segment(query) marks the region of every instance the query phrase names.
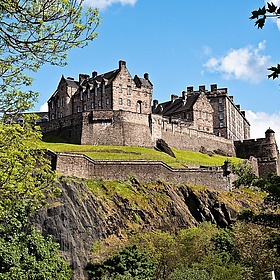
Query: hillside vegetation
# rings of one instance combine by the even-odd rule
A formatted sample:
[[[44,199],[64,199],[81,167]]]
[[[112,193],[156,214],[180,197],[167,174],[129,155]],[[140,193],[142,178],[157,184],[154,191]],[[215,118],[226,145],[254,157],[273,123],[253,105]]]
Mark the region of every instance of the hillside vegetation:
[[[187,151],[172,149],[176,157],[176,159],[162,152],[153,149],[141,147],[129,146],[104,146],[82,145],[63,143],[57,143],[41,142],[40,144],[42,148],[50,149],[55,152],[64,152],[71,153],[84,154],[89,157],[96,160],[155,160],[162,161],[171,166],[179,168],[186,166],[222,166],[225,160],[229,160],[234,163],[238,163],[242,160],[237,158],[232,157],[228,157],[217,155],[210,156],[199,152]]]

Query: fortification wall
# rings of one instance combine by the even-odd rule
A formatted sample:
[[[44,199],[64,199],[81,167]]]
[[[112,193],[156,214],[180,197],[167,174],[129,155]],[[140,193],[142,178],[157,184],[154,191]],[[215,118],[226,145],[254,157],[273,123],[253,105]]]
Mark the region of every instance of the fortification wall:
[[[82,113],[78,113],[73,115],[58,119],[53,120],[48,122],[40,123],[40,126],[42,130],[43,135],[55,135],[61,137],[65,139],[70,143],[77,144],[81,144],[82,135],[83,119],[83,115]]]
[[[189,124],[173,119],[171,120],[158,115],[149,115],[130,112],[120,110],[116,111],[108,110],[99,110],[99,111],[79,113],[42,124],[42,131],[44,135],[55,134],[65,139],[70,143],[94,145],[109,145],[132,146],[154,147],[157,139],[162,139],[166,141],[170,147],[185,150],[199,151],[202,146],[210,151],[221,150],[231,156],[235,156],[235,150],[232,141],[212,134],[195,130],[189,128]]]
[[[257,139],[251,139],[240,141],[236,141],[234,142],[236,149],[236,153],[238,157],[244,158],[248,158],[251,156],[253,156],[257,158],[273,158],[277,157],[277,150],[276,143],[272,143],[266,138],[259,138]]]
[[[203,132],[188,128],[184,123],[170,123],[164,122],[164,126],[162,129],[162,137],[171,147],[184,150],[199,151],[202,145],[204,147],[209,151],[214,151],[221,150],[225,153],[230,156],[235,156],[235,151],[233,141],[228,139],[223,138],[209,133]]]
[[[81,178],[101,178],[107,180],[124,180],[132,176],[136,176],[140,181],[147,182],[154,182],[159,180],[163,180],[167,182],[188,184],[192,183],[192,184],[212,187],[218,189],[228,190],[231,189],[231,176],[223,176],[223,170],[217,167],[213,168],[181,169],[174,169],[162,162],[158,161],[100,161],[93,160],[83,155],[68,154],[62,153],[58,153],[56,159],[56,167],[57,171],[69,176],[75,176]]]
[[[83,123],[82,139],[81,144],[102,145],[110,145],[133,146],[153,147],[152,139],[151,134],[149,123],[149,115],[141,114],[133,112],[121,111],[123,110],[115,111],[107,111],[98,111],[91,114],[88,117],[84,116]]]

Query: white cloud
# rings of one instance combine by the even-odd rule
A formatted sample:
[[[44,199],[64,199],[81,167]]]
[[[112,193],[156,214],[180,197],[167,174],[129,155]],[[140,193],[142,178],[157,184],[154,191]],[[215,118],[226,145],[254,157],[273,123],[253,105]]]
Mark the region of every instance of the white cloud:
[[[233,79],[249,81],[255,83],[259,82],[260,80],[265,79],[267,74],[266,70],[271,64],[270,60],[270,56],[265,56],[260,53],[265,49],[265,41],[259,43],[257,48],[253,48],[252,46],[247,46],[243,48],[237,49],[231,49],[225,56],[217,57],[213,57],[208,60],[203,66],[210,72],[215,73],[219,73],[226,79]]]
[[[250,110],[246,111],[246,117],[250,123],[251,125],[251,137],[249,137],[253,139],[260,138],[264,138],[265,136],[265,132],[269,127],[273,130],[275,131],[275,135],[278,147],[280,148],[280,112],[275,112],[277,113],[270,114],[263,112],[256,112],[256,113]]]
[[[114,4],[128,5],[132,5],[132,6],[136,4],[137,0],[84,0],[84,2],[83,2],[85,5],[100,9],[105,9],[105,8]]]
[[[39,110],[41,112],[48,112],[48,103],[47,102],[42,105],[41,106]]]

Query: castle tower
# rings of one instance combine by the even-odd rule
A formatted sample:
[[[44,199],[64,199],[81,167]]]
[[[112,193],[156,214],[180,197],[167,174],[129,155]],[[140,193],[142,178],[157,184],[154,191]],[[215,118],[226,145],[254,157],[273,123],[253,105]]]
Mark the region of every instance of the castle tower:
[[[269,147],[268,152],[269,150],[269,157],[274,158],[278,158],[279,153],[275,137],[275,132],[270,128],[266,130],[265,135],[266,140]]]

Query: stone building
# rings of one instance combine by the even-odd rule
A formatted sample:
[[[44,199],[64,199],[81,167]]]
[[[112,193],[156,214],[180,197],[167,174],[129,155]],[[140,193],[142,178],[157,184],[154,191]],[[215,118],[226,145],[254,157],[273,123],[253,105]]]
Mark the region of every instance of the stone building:
[[[80,73],[78,82],[71,78],[61,78],[56,90],[48,101],[49,109],[49,122],[44,114],[44,120],[40,124],[44,135],[54,135],[62,137],[70,143],[94,145],[109,145],[155,147],[157,140],[162,139],[172,148],[195,151],[205,150],[210,152],[245,158],[255,157],[257,164],[257,168],[260,176],[265,177],[271,172],[280,173],[279,162],[279,154],[273,131],[269,129],[266,133],[266,137],[261,139],[250,139],[250,125],[245,116],[245,112],[240,110],[240,105],[235,104],[232,96],[228,96],[228,88],[218,88],[216,84],[211,85],[211,89],[207,90],[203,85],[197,90],[187,86],[187,91],[183,91],[181,96],[172,95],[169,101],[160,103],[155,99],[151,107],[153,86],[147,73],[142,77],[135,75],[133,79],[127,68],[125,61],[119,61],[119,68],[99,75],[94,71],[91,76]]]
[[[49,113],[50,120],[62,118],[76,113],[103,110],[123,110],[127,111],[147,114],[151,112],[151,103],[153,86],[149,79],[149,75],[145,73],[143,78],[136,75],[133,78],[127,69],[125,61],[119,61],[119,68],[99,75],[94,71],[91,76],[84,74],[79,74],[79,80],[77,81],[70,77],[66,78],[62,77],[56,90],[48,101]]]
[[[200,131],[204,131],[209,133],[213,133],[213,111],[212,107],[208,101],[206,96],[203,91],[198,93],[192,94],[188,94],[183,90],[181,98],[176,95],[171,95],[171,100],[163,103],[158,104],[158,100],[153,100],[152,113],[161,115],[165,117],[169,117],[185,121],[190,128],[196,129]]]
[[[158,103],[158,99],[153,101],[152,112],[155,114],[159,114],[166,117],[176,117],[189,123],[189,127],[202,131],[208,132],[227,139],[237,140],[250,139],[250,125],[245,116],[245,111],[240,111],[240,106],[233,103],[233,96],[228,96],[227,88],[218,89],[216,84],[213,84],[210,91],[206,90],[204,86],[200,86],[198,90],[194,91],[193,87],[187,87],[187,92],[183,91],[181,98],[176,95],[171,95],[171,100],[163,103]]]
[[[233,96],[228,96],[228,88],[217,88],[217,84],[212,84],[210,91],[205,90],[205,86],[201,86],[200,90],[204,91],[214,111],[213,118],[213,128],[214,134],[223,137],[227,139],[237,140],[250,139],[250,124],[245,116],[245,111],[240,110],[240,105],[234,103]]]

